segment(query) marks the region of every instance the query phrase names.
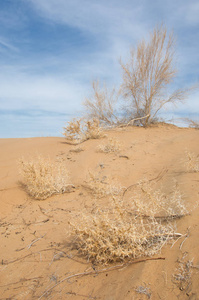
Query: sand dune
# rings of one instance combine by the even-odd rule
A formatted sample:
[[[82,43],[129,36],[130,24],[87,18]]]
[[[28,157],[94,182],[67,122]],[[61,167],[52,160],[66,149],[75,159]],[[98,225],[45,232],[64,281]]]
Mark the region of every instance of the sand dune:
[[[199,198],[199,172],[191,172],[186,169],[186,150],[199,155],[199,131],[195,129],[181,128],[170,125],[162,124],[147,129],[136,127],[120,128],[106,132],[106,137],[95,140],[89,140],[77,146],[68,144],[64,138],[50,138],[0,139],[0,199],[1,203],[0,216],[0,299],[104,299],[108,300],[133,299],[199,299],[199,209],[197,205]],[[116,267],[122,262],[106,265],[94,265],[69,247],[71,230],[69,223],[78,223],[82,213],[90,213],[98,207],[106,209],[109,205],[108,197],[96,197],[86,186],[90,173],[109,179],[122,187],[128,188],[125,193],[124,201],[130,201],[133,190],[130,186],[144,179],[153,180],[158,188],[162,188],[165,194],[169,195],[177,182],[190,214],[176,220],[176,232],[181,233],[183,237],[164,246],[161,251],[150,259],[146,257],[131,262],[121,267]],[[33,199],[22,189],[19,183],[21,179],[18,168],[18,160],[23,156],[26,160],[39,154],[48,157],[54,161],[59,160],[65,165],[69,173],[70,181],[75,187],[70,193],[59,194],[42,201]],[[110,138],[114,138],[120,146],[120,151],[113,153],[104,153],[99,151],[99,145],[104,146]]]

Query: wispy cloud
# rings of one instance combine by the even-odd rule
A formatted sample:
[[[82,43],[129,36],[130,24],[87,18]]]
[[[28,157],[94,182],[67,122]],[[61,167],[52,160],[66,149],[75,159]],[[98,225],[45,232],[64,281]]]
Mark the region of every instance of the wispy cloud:
[[[62,78],[47,76],[40,76],[38,75],[34,76],[23,74],[16,73],[15,75],[12,73],[15,76],[10,76],[10,73],[5,76],[0,75],[0,84],[1,96],[0,109],[25,109],[29,110],[33,109],[37,109],[61,112],[67,113],[72,111],[77,112],[80,105],[83,91],[81,86],[81,84],[77,90],[78,82],[76,86],[74,82],[66,81]]]
[[[13,45],[4,39],[0,37],[0,51],[8,51],[8,50],[10,51],[19,52],[18,48]]]

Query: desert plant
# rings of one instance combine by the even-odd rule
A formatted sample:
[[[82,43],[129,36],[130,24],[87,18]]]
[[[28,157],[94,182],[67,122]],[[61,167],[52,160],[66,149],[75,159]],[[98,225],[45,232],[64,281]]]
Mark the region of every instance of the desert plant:
[[[20,168],[20,172],[23,178],[21,183],[29,195],[34,198],[42,200],[47,198],[54,194],[58,194],[66,192],[70,190],[74,186],[71,184],[69,184],[69,180],[68,173],[63,163],[59,162],[54,163],[50,161],[51,160],[40,156],[36,158],[28,161],[24,160],[24,158],[20,159],[19,164]]]
[[[185,261],[185,259],[187,255],[187,253],[185,253],[180,261],[180,259],[177,260],[178,264],[178,267],[176,268],[176,272],[173,276],[174,278],[174,282],[179,288],[182,291],[186,290],[190,285],[191,281],[192,270],[193,264],[193,260],[189,260]]]
[[[114,89],[110,92],[105,84],[102,88],[100,88],[99,81],[93,81],[92,86],[93,90],[93,94],[90,97],[86,98],[85,102],[83,104],[86,108],[86,110],[90,118],[94,118],[100,121],[100,123],[107,125],[113,125],[118,123],[119,121],[117,114],[116,104],[117,105],[118,104],[119,94],[119,93]]]
[[[87,120],[83,119],[73,119],[72,121],[68,122],[68,126],[67,126],[63,128],[64,130],[63,134],[66,138],[68,140],[74,142],[80,143],[89,139],[97,139],[103,137],[104,135],[102,128],[101,128],[98,120],[96,119]]]
[[[188,151],[186,151],[186,160],[185,164],[187,168],[188,171],[191,172],[199,172],[199,155],[197,155],[194,153],[192,153]]]
[[[151,256],[157,253],[167,241],[175,236],[173,226],[168,223],[162,224],[153,217],[148,218],[146,219],[141,216],[139,217],[132,215],[130,211],[113,198],[114,204],[113,208],[108,211],[110,212],[104,212],[104,209],[98,211],[94,214],[83,216],[82,222],[78,222],[78,224],[72,224],[73,230],[75,245],[79,252],[86,256],[90,261],[98,263],[106,263],[129,260],[145,256]]]
[[[146,285],[142,285],[138,286],[135,290],[137,293],[146,295],[148,298],[149,300],[151,297],[151,292],[150,288],[146,287]]]
[[[69,150],[69,152],[75,153],[79,153],[83,151],[84,151],[84,149],[80,147],[76,147]]]
[[[99,120],[94,118],[85,122],[85,138],[88,139],[97,139],[101,138],[105,136],[103,132],[103,130],[100,126]]]
[[[199,129],[199,121],[196,121],[192,119],[188,118],[184,118],[183,120],[187,123],[188,123],[189,127],[192,128]]]
[[[124,187],[121,187],[118,183],[114,182],[111,181],[107,176],[103,176],[99,174],[96,174],[92,172],[89,172],[89,174],[85,187],[91,191],[92,195],[93,195],[97,198],[105,197],[110,195],[114,196],[118,195],[123,191]]]
[[[121,149],[121,145],[118,140],[111,138],[110,138],[106,144],[100,145],[98,146],[98,150],[99,152],[108,153],[118,153]]]
[[[81,120],[79,119],[73,119],[72,121],[68,122],[68,125],[62,129],[64,129],[64,131],[63,135],[69,140],[76,140],[80,139],[81,140],[83,138],[82,133],[81,124]]]
[[[104,209],[95,211],[95,213],[85,215],[82,220],[72,224],[72,226],[74,237],[74,242],[76,249],[90,260],[99,263],[108,263],[118,261],[124,261],[145,256],[151,256],[160,251],[164,244],[175,237],[179,237],[181,235],[175,232],[175,228],[172,223],[173,217],[173,208],[166,210],[168,215],[161,215],[162,211],[162,207],[168,206],[172,203],[165,204],[161,202],[168,200],[163,197],[154,204],[154,199],[147,195],[147,201],[152,203],[149,205],[145,203],[146,198],[142,199],[143,195],[143,191],[140,191],[140,203],[138,206],[138,200],[127,203],[119,198],[112,197],[111,204],[107,210]],[[177,201],[173,200],[174,204],[181,201],[177,195]],[[182,217],[182,212],[180,209],[178,217]],[[157,196],[155,192],[154,193],[150,192],[150,195]]]
[[[140,215],[147,216],[147,212],[149,212],[149,216],[167,218],[178,218],[188,214],[188,210],[184,203],[182,194],[176,182],[174,185],[173,190],[168,196],[160,189],[156,188],[154,184],[146,180],[136,185],[133,190],[131,194],[131,198],[133,205],[134,213]]]
[[[144,40],[140,42],[136,48],[131,50],[130,60],[126,64],[121,61],[121,65],[123,74],[122,92],[127,102],[125,106],[126,115],[130,120],[131,118],[148,116],[141,120],[142,125],[146,126],[152,122],[158,113],[167,103],[171,103],[175,104],[179,101],[184,100],[188,93],[193,88],[185,89],[179,89],[167,96],[168,85],[172,82],[177,72],[174,66],[174,37],[172,33],[168,35],[166,27],[158,26],[153,31],[148,42]]]

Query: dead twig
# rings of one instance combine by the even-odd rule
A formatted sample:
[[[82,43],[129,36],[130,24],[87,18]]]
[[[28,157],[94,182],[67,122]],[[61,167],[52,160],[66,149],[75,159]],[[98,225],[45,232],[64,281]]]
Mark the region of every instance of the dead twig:
[[[189,236],[190,235],[189,231],[189,227],[188,230],[186,231],[188,231],[186,235],[185,234],[185,239],[181,242],[180,247],[179,247],[181,251],[183,245],[185,241]]]
[[[45,234],[39,238],[35,239],[32,243],[27,246],[28,249],[30,249],[32,245],[44,237],[46,234]]]
[[[148,182],[155,181],[155,180],[158,181],[162,179],[168,171],[168,169],[163,169],[157,176],[153,178],[148,180]],[[132,188],[131,187],[139,185],[139,183],[135,183],[131,185],[126,188],[123,193],[123,199],[125,194],[128,190],[128,189]]]
[[[165,258],[163,257],[160,257],[156,258],[147,258],[141,259],[134,261],[130,261],[132,262],[125,263],[108,268],[106,268],[99,270],[85,272],[74,274],[64,278],[58,282],[53,286],[47,290],[38,298],[39,300],[42,298],[51,291],[57,286],[64,282],[64,281],[68,281],[70,279],[75,277],[77,278],[85,276],[94,275],[106,272],[111,272],[109,271],[120,269],[124,267],[132,264],[144,262],[150,260],[165,260]]]
[[[6,191],[12,189],[18,188],[18,186],[14,186],[12,187],[0,189],[0,193],[2,191]]]
[[[9,283],[4,285],[0,285],[0,287],[4,287],[16,284],[26,282],[26,281],[37,280],[43,278],[43,276],[38,276],[40,277],[26,278],[22,278],[18,281],[17,282]]]
[[[18,261],[20,261],[26,258],[35,254],[40,254],[40,252],[51,251],[49,250],[54,250],[61,251],[58,249],[53,247],[51,248],[43,249],[39,251],[30,253],[22,257],[15,259],[11,261],[5,262],[7,261],[3,261],[3,264],[6,265],[14,263]]]
[[[126,126],[132,125],[133,126],[135,121],[142,120],[143,119],[147,119],[145,118],[149,117],[149,113],[148,115],[141,117],[133,119],[132,119],[126,124],[121,124],[117,127],[128,127]]]
[[[49,265],[50,266],[56,258],[57,261],[58,260],[62,257],[63,257],[65,253],[62,251],[60,252],[55,254],[52,259]]]
[[[129,159],[129,157],[125,155],[119,155],[119,158],[124,158]]]
[[[92,299],[96,299],[96,297],[93,297],[89,295],[90,296],[80,294],[73,292],[67,292],[66,294],[70,295],[79,296],[86,298]]]
[[[178,240],[187,235],[177,234],[176,237],[178,237],[177,240],[175,240],[170,248],[171,248],[175,245],[173,244],[176,244]]]
[[[175,214],[171,215],[159,216],[154,216],[155,219],[161,219],[163,221],[174,220],[179,219],[185,216],[189,215],[190,214],[185,214],[177,215],[179,214]],[[141,215],[137,217],[147,218],[145,219],[150,218],[152,217],[148,215],[147,215]]]
[[[38,206],[42,214],[50,218],[54,217],[52,216],[51,216],[46,213],[44,208],[42,208],[39,204]]]

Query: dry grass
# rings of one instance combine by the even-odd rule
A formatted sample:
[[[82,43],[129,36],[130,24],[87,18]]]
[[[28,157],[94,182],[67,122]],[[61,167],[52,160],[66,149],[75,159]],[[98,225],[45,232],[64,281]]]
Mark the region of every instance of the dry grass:
[[[65,136],[67,140],[74,142],[80,143],[89,139],[98,139],[105,136],[102,129],[99,124],[99,121],[96,119],[87,120],[79,119],[73,119],[72,121],[68,122],[68,126],[64,127],[64,131],[63,135]]]
[[[134,213],[140,215],[147,216],[147,212],[149,212],[151,217],[155,217],[159,216],[163,218],[180,217],[189,213],[183,199],[183,197],[177,184],[178,183],[174,184],[173,190],[170,194],[166,195],[161,189],[156,188],[155,184],[147,181],[143,181],[136,186],[134,188],[131,195],[134,209]]]
[[[197,155],[188,151],[186,153],[186,160],[185,164],[187,168],[188,171],[191,172],[199,172],[199,155]]]
[[[74,148],[69,150],[69,152],[75,153],[79,153],[83,151],[84,151],[84,149],[80,147],[76,147]]]
[[[68,126],[64,127],[64,131],[63,135],[65,136],[67,140],[80,140],[84,137],[82,137],[81,120],[79,119],[73,119],[72,121],[68,122]]]
[[[173,217],[173,213],[178,213],[180,218],[184,209],[183,204],[180,203],[181,199],[174,191],[172,201],[168,204],[161,203],[166,200],[164,196],[159,195],[159,193],[149,191],[151,196],[146,195],[142,198],[145,193],[145,187],[144,191],[140,193],[140,200],[138,204],[138,199],[128,204],[118,198],[112,197],[112,200],[107,211],[99,209],[97,212],[83,216],[82,221],[79,221],[72,225],[74,237],[74,242],[75,248],[89,260],[96,263],[101,263],[105,264],[113,262],[130,260],[141,257],[151,256],[159,252],[168,241],[180,235],[175,233],[175,228],[172,223]],[[176,210],[172,207],[164,208],[172,202],[179,205]],[[170,213],[161,218],[162,209]],[[159,197],[155,204],[154,197]],[[149,204],[145,202],[147,197]]]
[[[121,150],[121,145],[119,141],[113,138],[110,138],[106,144],[100,145],[98,146],[98,150],[99,152],[108,153],[119,153]]]
[[[54,163],[50,161],[50,159],[43,158],[42,156],[38,156],[37,158],[27,161],[22,158],[19,162],[20,168],[20,172],[23,178],[22,183],[23,186],[29,195],[35,199],[42,200],[47,198],[54,194],[58,194],[62,193],[67,192],[71,186],[73,185],[69,184],[69,180],[68,173],[63,163],[59,162]]]
[[[95,198],[99,198],[108,196],[113,195],[111,196],[116,196],[122,193],[124,187],[121,187],[118,183],[112,182],[105,176],[99,175],[101,174],[96,174],[92,172],[89,172],[89,174],[85,187],[91,191],[92,195],[96,196],[95,197]]]
[[[86,126],[85,135],[86,139],[97,139],[101,138],[105,136],[101,127],[100,128],[99,120],[97,119],[93,119],[89,121],[86,121],[85,126]]]

